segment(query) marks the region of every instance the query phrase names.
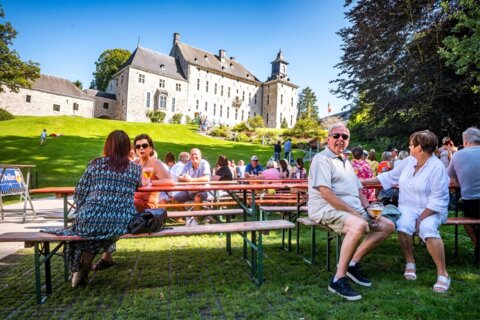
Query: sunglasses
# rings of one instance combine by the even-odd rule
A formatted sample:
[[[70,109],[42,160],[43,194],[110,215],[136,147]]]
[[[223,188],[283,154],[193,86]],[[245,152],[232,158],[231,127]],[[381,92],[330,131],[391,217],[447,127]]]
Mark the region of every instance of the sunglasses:
[[[149,144],[145,143],[143,144],[137,144],[135,145],[135,149],[137,149],[137,150],[141,148],[145,149],[149,147]]]
[[[334,138],[334,139],[338,139],[340,136],[344,139],[342,140],[347,140],[349,139],[349,135],[348,134],[344,134],[337,133],[333,134],[330,136]]]

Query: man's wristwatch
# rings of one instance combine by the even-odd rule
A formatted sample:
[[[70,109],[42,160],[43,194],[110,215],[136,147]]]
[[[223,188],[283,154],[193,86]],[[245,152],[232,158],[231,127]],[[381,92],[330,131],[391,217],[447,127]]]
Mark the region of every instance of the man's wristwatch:
[[[368,206],[364,208],[366,210],[371,207],[369,204]]]

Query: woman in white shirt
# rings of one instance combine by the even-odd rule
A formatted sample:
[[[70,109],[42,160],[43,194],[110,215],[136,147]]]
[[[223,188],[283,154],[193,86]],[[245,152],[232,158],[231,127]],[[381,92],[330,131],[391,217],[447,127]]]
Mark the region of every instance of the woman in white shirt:
[[[450,280],[446,269],[444,245],[440,236],[439,227],[447,220],[449,196],[448,187],[449,180],[442,162],[434,155],[438,142],[436,135],[429,130],[415,132],[409,138],[410,157],[403,160],[392,170],[379,175],[375,178],[362,181],[365,186],[381,183],[383,188],[387,189],[399,184],[399,210],[402,214],[397,223],[398,237],[406,262],[404,277],[408,280],[416,280],[416,267],[413,252],[413,235],[417,234],[426,244],[428,250],[437,268],[437,280],[433,288],[434,292],[446,293],[449,288]]]

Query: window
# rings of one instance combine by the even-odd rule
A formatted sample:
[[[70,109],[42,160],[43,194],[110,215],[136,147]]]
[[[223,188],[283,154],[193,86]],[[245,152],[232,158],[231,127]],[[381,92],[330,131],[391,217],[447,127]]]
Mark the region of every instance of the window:
[[[60,111],[60,105],[56,104],[53,104],[53,111]]]
[[[159,87],[161,88],[165,88],[165,80],[163,79],[159,79]]]
[[[196,100],[196,110],[199,110],[199,100]]]
[[[200,79],[197,79],[197,90],[200,90]]]
[[[141,74],[139,74],[138,82],[141,83],[145,83],[145,75]]]
[[[293,96],[291,99],[291,107],[293,107]]]
[[[209,83],[210,82],[206,81],[206,92],[208,92],[208,89]]]
[[[267,112],[266,117],[266,123],[268,126],[269,122],[269,115]]]
[[[109,103],[104,102],[103,105],[103,109],[109,109]]]
[[[280,104],[283,104],[283,94],[281,94]]]
[[[220,95],[223,96],[224,92],[224,86],[222,85],[221,84]]]
[[[257,115],[255,111],[254,113],[254,117]]]
[[[209,111],[208,110],[208,102],[205,102],[205,112]]]
[[[213,116],[217,115],[216,114],[216,105],[214,102],[213,109]]]
[[[220,119],[222,117],[223,113],[223,107],[224,106],[220,105]]]
[[[172,97],[172,102],[171,111],[174,112],[175,112],[175,105],[176,101],[174,97]]]
[[[238,118],[238,109],[235,109],[235,120],[239,119]]]
[[[216,96],[217,92],[217,85],[215,82],[214,87],[214,93]]]
[[[150,92],[146,92],[145,106],[146,108],[150,108],[150,96],[151,96]]]
[[[248,100],[250,103],[251,99],[251,93],[249,93],[249,100]]]
[[[230,107],[227,107],[227,118],[228,120],[229,116]]]
[[[121,78],[121,84],[123,84],[124,79],[124,75],[122,75]]]
[[[78,111],[79,109],[79,104],[77,103],[73,103],[73,109],[74,111]]]
[[[290,125],[291,126],[293,126],[293,117],[291,114]]]
[[[27,103],[31,103],[31,95],[26,95],[26,101]]]
[[[280,113],[280,124],[282,121],[282,113]]]
[[[254,103],[257,104],[257,96],[255,93],[254,99]]]
[[[182,84],[178,83],[176,85],[176,91],[180,92],[181,90],[181,85]]]
[[[166,101],[167,99],[166,95],[161,95],[159,98],[159,108],[164,109],[166,109]]]
[[[267,95],[267,105],[269,105],[270,99],[269,95]],[[268,121],[267,120],[267,122],[268,122]]]
[[[230,98],[231,90],[231,89],[229,86],[228,89],[227,97]]]
[[[242,110],[242,113],[241,120],[244,121],[244,110]]]
[[[242,101],[245,101],[245,91],[243,91],[242,94]]]

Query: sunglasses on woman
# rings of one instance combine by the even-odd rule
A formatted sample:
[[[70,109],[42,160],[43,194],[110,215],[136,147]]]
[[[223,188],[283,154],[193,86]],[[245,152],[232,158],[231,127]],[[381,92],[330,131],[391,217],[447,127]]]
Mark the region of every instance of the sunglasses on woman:
[[[346,134],[335,133],[330,136],[334,138],[334,139],[338,139],[340,136],[344,139],[342,140],[346,140],[349,139],[349,135],[347,134]]]
[[[145,144],[137,144],[135,145],[135,149],[137,149],[137,150],[141,148],[145,149],[149,147],[149,144],[147,143],[143,143]]]

